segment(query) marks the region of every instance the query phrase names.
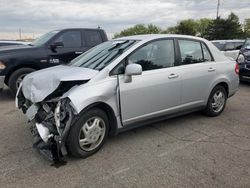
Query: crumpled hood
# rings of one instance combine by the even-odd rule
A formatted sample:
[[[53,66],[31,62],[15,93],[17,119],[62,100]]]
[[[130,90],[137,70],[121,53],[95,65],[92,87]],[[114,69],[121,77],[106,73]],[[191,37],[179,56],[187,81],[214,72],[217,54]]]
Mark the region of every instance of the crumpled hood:
[[[62,81],[75,81],[88,80],[94,77],[99,71],[91,69],[85,68],[68,66],[64,66],[60,65],[61,66],[50,67],[52,68],[43,69],[27,75],[23,80],[22,83],[22,91],[25,97],[34,103],[40,102],[43,100],[50,94],[56,90]]]

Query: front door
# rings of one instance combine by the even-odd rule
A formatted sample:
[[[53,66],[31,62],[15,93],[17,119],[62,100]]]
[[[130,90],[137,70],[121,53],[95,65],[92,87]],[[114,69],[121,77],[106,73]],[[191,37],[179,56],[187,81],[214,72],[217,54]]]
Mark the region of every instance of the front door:
[[[125,60],[129,63],[136,63],[141,65],[143,69],[142,75],[133,76],[131,82],[127,83],[124,82],[124,75],[119,75],[120,102],[121,108],[121,113],[123,125],[131,124],[140,121],[167,114],[173,112],[180,103],[181,89],[181,79],[179,76],[178,67],[175,67],[175,58],[174,41],[169,39],[167,40],[159,40],[151,42],[144,46],[138,49]]]
[[[55,42],[59,42],[63,43],[63,47],[56,47],[54,50],[48,49],[48,59],[49,63],[60,64],[62,64],[70,62],[70,61],[78,56],[83,53],[82,46],[82,38],[81,31],[73,30],[69,30],[71,31],[66,31],[59,35],[52,43],[52,44]]]

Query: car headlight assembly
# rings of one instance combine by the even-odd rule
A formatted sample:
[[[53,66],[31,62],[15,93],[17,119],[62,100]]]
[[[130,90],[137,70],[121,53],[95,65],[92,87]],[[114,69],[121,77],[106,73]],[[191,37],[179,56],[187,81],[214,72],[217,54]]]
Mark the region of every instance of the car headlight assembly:
[[[245,62],[245,58],[244,55],[240,54],[237,59],[237,62],[240,64]]]
[[[5,64],[1,61],[0,62],[0,70],[2,70],[6,68]]]

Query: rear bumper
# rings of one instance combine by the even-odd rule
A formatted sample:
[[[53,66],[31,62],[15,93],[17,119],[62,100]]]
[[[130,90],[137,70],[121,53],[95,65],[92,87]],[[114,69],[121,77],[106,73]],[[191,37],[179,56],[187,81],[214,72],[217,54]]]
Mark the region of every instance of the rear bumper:
[[[0,76],[0,89],[3,89],[4,87],[5,76]]]

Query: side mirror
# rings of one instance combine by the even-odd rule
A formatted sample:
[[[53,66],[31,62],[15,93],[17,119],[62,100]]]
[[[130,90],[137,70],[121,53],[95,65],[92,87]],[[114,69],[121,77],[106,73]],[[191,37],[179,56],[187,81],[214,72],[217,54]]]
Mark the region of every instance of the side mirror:
[[[125,78],[124,82],[127,83],[132,81],[132,76],[135,75],[141,75],[142,73],[142,66],[138,64],[128,64],[125,69]]]
[[[63,47],[65,45],[61,42],[54,42],[54,43],[50,45],[51,50],[54,51],[55,51],[55,49],[59,47]]]

